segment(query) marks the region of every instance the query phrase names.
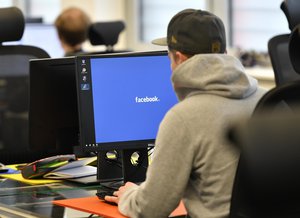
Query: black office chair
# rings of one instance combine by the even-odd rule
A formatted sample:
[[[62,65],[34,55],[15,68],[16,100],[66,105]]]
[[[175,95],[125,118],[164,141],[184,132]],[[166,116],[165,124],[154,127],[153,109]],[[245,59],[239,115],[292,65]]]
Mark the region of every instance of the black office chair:
[[[266,111],[266,114],[272,112],[272,111],[276,112],[280,111],[285,112],[291,112],[295,110],[298,110],[298,106],[300,103],[300,81],[294,81],[290,82],[274,88],[270,90],[260,99],[255,108],[253,114],[254,117],[258,114],[265,113]]]
[[[278,86],[294,80],[298,80],[300,79],[300,75],[295,72],[290,61],[289,53],[288,50],[288,46],[290,34],[281,34],[283,35],[278,35],[271,38],[268,43],[268,50],[272,65],[274,73],[275,83]]]
[[[231,138],[236,145],[240,147],[241,151],[241,155],[238,166],[234,183],[231,202],[230,214],[229,218],[296,218],[300,217],[300,145],[300,136],[299,132],[300,126],[300,109],[293,113],[279,112],[273,112],[267,116],[263,115],[258,115],[252,118],[247,122],[242,122],[236,126],[233,133],[231,133]]]
[[[300,80],[297,78],[293,80],[289,81],[282,85],[280,85],[272,89],[263,96],[258,103],[254,111],[254,115],[262,113],[267,110],[274,110],[278,111],[278,109],[287,111],[288,110],[292,111],[296,109],[297,111],[300,103]],[[300,79],[300,23],[294,27],[292,32],[288,38],[289,40],[287,44],[288,52],[290,60],[291,67],[292,67],[295,73]]]
[[[284,13],[287,19],[289,28],[292,31],[295,27],[300,21],[300,13],[299,15],[300,2],[297,0],[285,0],[281,3],[280,7],[281,9]]]
[[[233,188],[230,211],[230,218],[263,218],[267,217],[276,218],[285,218],[300,217],[300,136],[299,132],[300,126],[300,81],[294,81],[274,88],[265,94],[258,103],[249,122],[238,125],[230,131],[230,138],[241,150],[241,156],[239,161],[234,183]]]
[[[101,45],[105,45],[106,47],[106,51],[99,53],[102,53],[124,52],[123,50],[121,51],[116,51],[114,50],[114,46],[118,41],[120,33],[125,29],[125,23],[122,21],[112,21],[108,22],[97,22],[92,24],[89,29],[89,40],[91,44],[96,46]],[[100,52],[96,52],[94,53],[98,53]]]
[[[17,7],[0,8],[0,93],[0,136],[1,140],[0,153],[0,162],[9,163],[13,161],[17,162],[34,160],[34,154],[29,152],[28,147],[28,118],[29,96],[29,60],[39,58],[49,58],[48,53],[41,49],[33,46],[21,45],[4,45],[3,42],[17,41],[21,39],[24,31],[25,26],[24,17],[21,11]]]
[[[270,39],[268,43],[268,50],[272,65],[274,72],[276,86],[281,85],[286,83],[290,81],[300,80],[300,75],[296,73],[292,66],[289,55],[288,49],[290,33],[284,34],[275,36]],[[286,0],[282,2],[280,7],[286,16],[290,30],[292,31],[296,25],[300,22],[300,1],[294,0]]]
[[[289,52],[292,65],[295,71],[299,73],[300,71],[300,63],[299,59],[300,55],[300,21],[299,24],[295,26],[290,37]]]
[[[299,132],[300,126],[300,82],[295,81],[275,88],[266,93],[259,101],[254,111],[252,118],[246,123],[242,122],[230,131],[230,139],[241,149],[241,154],[234,182],[231,201],[230,214],[229,218],[293,218],[300,217],[300,136]]]
[[[241,150],[241,155],[238,166],[233,187],[230,212],[230,218],[259,218],[263,217],[282,218],[293,218],[300,217],[300,138],[299,130],[300,128],[300,81],[296,80],[276,87],[272,89],[263,96],[258,103],[254,111],[251,119],[245,123],[239,124],[230,131],[230,138]],[[291,63],[296,73],[300,73],[300,54],[299,50],[300,46],[300,39],[299,32],[300,26],[296,26],[294,30],[292,31],[288,45]]]

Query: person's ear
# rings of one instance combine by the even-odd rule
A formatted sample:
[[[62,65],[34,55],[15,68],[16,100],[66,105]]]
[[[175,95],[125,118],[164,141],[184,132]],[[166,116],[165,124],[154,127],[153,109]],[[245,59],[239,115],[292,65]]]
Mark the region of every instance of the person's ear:
[[[178,65],[182,63],[188,59],[188,57],[184,54],[179,51],[176,51],[174,57],[175,55],[174,60],[176,63]]]

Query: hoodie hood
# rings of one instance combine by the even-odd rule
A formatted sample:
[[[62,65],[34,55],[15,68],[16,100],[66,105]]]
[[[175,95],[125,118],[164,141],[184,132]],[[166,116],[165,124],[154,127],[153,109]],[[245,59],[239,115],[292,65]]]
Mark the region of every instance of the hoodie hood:
[[[246,98],[254,93],[257,88],[257,80],[245,73],[244,68],[240,61],[236,58],[232,56],[224,54],[198,54],[200,55],[195,55],[181,64],[173,71],[172,78],[173,86],[179,100],[181,100],[191,95],[204,93],[208,94],[212,94],[228,98],[241,99]]]

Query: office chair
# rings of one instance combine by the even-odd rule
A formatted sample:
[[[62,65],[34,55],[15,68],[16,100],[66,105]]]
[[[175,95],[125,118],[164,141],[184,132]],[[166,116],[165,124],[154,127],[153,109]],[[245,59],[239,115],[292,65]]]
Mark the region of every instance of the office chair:
[[[0,158],[0,162],[9,163],[14,160],[15,162],[31,160],[34,158],[34,154],[29,152],[28,147],[28,114],[29,92],[29,60],[39,58],[49,58],[48,53],[41,49],[33,46],[25,45],[5,45],[5,42],[18,41],[22,38],[25,26],[24,17],[21,11],[17,7],[0,8],[0,11],[0,65],[0,135],[1,139]]]
[[[300,75],[296,73],[292,66],[290,59],[288,50],[288,46],[290,34],[281,34],[283,35],[278,35],[271,38],[268,42],[268,51],[273,69],[274,73],[275,83],[278,87],[279,86],[293,80],[298,80],[300,79]]]
[[[299,73],[300,71],[300,63],[299,59],[300,55],[300,21],[299,24],[295,26],[295,27],[292,32],[290,37],[289,52],[290,57],[292,65],[295,71]]]
[[[300,75],[296,73],[292,66],[289,55],[288,49],[290,33],[284,34],[275,36],[270,39],[268,43],[268,50],[274,72],[275,80],[276,85],[278,86],[290,81],[298,80],[300,79]],[[289,28],[290,28],[291,32],[300,21],[300,1],[294,0],[286,0],[282,2],[280,7],[284,13],[287,19]]]
[[[292,111],[296,108],[297,110],[300,103],[300,81],[298,78],[286,83],[278,86],[272,89],[263,96],[258,103],[254,111],[254,115],[264,112],[266,109],[279,110],[283,110],[287,111],[288,110]],[[300,23],[294,27],[294,28],[288,38],[289,40],[287,44],[288,52],[289,57],[291,66],[296,74],[300,79]]]
[[[229,218],[293,218],[300,217],[300,145],[300,136],[299,132],[300,124],[300,109],[291,113],[281,112],[274,112],[266,116],[263,114],[257,115],[246,122],[242,122],[236,126],[233,133],[231,133],[231,139],[241,150],[241,156],[239,161],[233,188]]]
[[[262,217],[283,218],[289,218],[300,217],[300,136],[299,132],[300,124],[300,81],[295,80],[276,87],[267,92],[256,105],[252,118],[248,121],[238,125],[230,130],[230,138],[241,150],[241,154],[234,182],[231,203],[230,214],[230,218],[258,218]],[[291,64],[296,73],[300,73],[299,60],[300,62],[300,39],[299,32],[300,26],[296,26],[292,32],[290,38],[288,45]]]
[[[300,105],[300,81],[293,81],[274,88],[270,90],[260,99],[255,108],[252,116],[256,116],[257,114],[266,113],[264,112],[269,113],[273,111],[276,112],[280,111],[291,112],[295,110],[295,109],[298,110],[298,105]]]
[[[248,123],[241,124],[230,130],[230,139],[241,149],[241,154],[237,170],[233,187],[230,211],[230,218],[263,218],[267,217],[278,218],[287,218],[300,217],[300,137],[299,131],[300,125],[300,81],[293,81],[274,88],[269,91],[261,98],[256,106],[252,117]]]
[[[110,22],[100,22],[94,23],[90,26],[89,31],[89,39],[92,45],[105,45],[106,47],[106,51],[101,53],[108,53],[117,52],[115,51],[114,50],[114,46],[118,41],[120,33],[125,29],[125,23],[122,21],[112,21]],[[95,53],[100,53],[98,52],[97,52]]]
[[[285,0],[281,3],[280,7],[281,9],[284,13],[287,19],[289,28],[292,31],[295,27],[300,21],[300,16],[299,12],[300,8],[300,2],[297,0]]]

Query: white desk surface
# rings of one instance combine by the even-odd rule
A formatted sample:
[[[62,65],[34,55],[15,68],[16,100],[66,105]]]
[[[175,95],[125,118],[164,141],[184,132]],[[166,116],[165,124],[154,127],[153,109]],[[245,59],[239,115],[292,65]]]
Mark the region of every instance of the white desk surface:
[[[264,79],[269,80],[274,80],[274,73],[272,68],[266,67],[254,67],[250,68],[245,68],[246,72],[247,73],[251,75],[256,78]]]
[[[263,88],[269,89],[275,87],[275,82],[273,69],[269,67],[255,67],[251,68],[245,68],[247,74],[251,75],[252,76],[258,80],[260,86],[265,87]]]

